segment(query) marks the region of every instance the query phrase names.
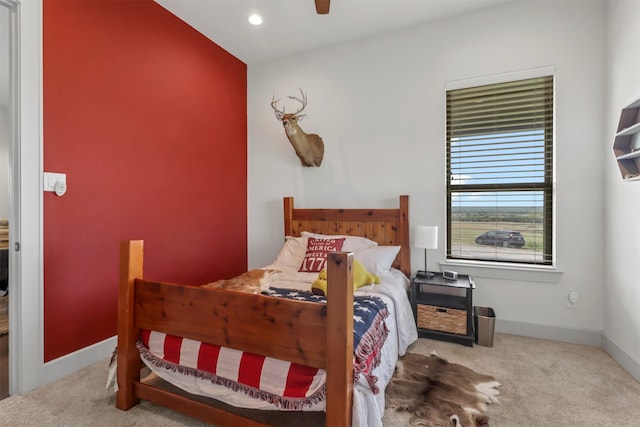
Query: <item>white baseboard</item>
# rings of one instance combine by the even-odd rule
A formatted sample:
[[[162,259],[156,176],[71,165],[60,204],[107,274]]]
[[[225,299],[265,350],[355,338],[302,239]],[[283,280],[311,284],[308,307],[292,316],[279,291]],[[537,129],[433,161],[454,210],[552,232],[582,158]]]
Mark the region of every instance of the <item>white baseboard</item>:
[[[71,374],[85,367],[111,356],[117,344],[117,337],[115,336],[103,341],[84,348],[46,363],[44,364],[43,377],[43,385],[62,378],[67,375]],[[106,365],[105,367],[105,385],[106,383]]]
[[[640,363],[631,357],[605,336],[603,336],[603,343],[602,347],[604,351],[612,357],[617,362],[631,375],[638,381],[640,382]]]
[[[496,319],[495,328],[496,332],[530,337],[591,346],[598,347],[602,347],[602,331],[598,330],[585,330],[534,324],[498,319]]]

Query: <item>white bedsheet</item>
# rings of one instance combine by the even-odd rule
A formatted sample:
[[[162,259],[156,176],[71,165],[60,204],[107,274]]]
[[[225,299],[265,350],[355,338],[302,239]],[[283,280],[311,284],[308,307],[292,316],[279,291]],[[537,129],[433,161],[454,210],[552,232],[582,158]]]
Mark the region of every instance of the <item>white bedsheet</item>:
[[[381,364],[372,371],[378,378],[379,393],[374,394],[362,376],[354,388],[353,399],[353,427],[382,427],[381,419],[384,413],[384,390],[393,374],[398,357],[404,354],[409,344],[417,339],[417,332],[411,308],[407,296],[408,278],[398,270],[392,269],[388,272],[380,274],[381,284],[365,286],[356,291],[356,295],[368,295],[380,297],[388,307],[389,315],[385,322],[390,332],[381,351]],[[215,398],[228,404],[238,407],[269,410],[280,410],[282,409],[266,401],[250,397],[246,395],[212,383],[208,381],[169,370],[163,369],[145,362],[147,366],[157,375],[167,381],[191,393]],[[317,278],[317,273],[300,273],[293,269],[275,265],[264,267],[279,271],[272,276],[271,287],[277,287],[309,291],[311,282]],[[325,409],[325,402],[323,401],[316,405],[304,409],[310,411],[321,411]]]

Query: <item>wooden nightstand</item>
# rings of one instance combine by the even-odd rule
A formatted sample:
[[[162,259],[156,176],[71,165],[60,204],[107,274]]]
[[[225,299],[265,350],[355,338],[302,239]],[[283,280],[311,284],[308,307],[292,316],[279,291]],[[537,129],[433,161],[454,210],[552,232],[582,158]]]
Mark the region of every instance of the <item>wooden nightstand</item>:
[[[473,290],[475,286],[472,278],[468,275],[459,274],[456,280],[449,280],[444,278],[441,272],[433,272],[431,277],[414,276],[411,282],[410,291],[410,298],[413,311],[420,337],[442,340],[472,346],[474,342],[473,319]]]

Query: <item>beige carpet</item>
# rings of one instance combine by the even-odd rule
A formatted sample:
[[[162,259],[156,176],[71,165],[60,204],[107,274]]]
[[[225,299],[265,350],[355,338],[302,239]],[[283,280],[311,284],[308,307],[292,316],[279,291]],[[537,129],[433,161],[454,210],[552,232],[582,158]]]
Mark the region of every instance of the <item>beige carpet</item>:
[[[497,334],[492,348],[478,346],[471,348],[449,343],[421,339],[412,346],[411,351],[429,354],[433,349],[449,361],[463,364],[477,371],[494,376],[502,385],[499,405],[490,405],[488,413],[492,427],[560,427],[627,427],[640,425],[640,384],[600,349],[529,338]],[[186,426],[205,426],[201,422],[144,402],[126,413],[114,408],[114,395],[104,387],[107,373],[107,359],[23,396],[16,396],[0,401],[0,426],[85,426],[90,427],[113,426],[156,427]],[[385,427],[406,427],[406,415],[387,411],[383,420]],[[301,420],[281,424],[299,426],[306,425]]]

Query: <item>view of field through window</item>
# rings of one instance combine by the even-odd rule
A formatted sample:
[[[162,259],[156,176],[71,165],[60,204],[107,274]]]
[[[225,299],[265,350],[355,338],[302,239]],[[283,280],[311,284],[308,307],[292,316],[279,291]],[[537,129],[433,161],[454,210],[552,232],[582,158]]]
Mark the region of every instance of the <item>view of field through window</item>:
[[[542,216],[542,207],[536,208],[510,206],[496,211],[481,207],[458,207],[457,211],[452,214],[451,229],[451,254],[452,258],[475,259],[491,261],[497,260],[528,263],[543,263],[544,234]],[[495,231],[506,232],[481,240],[484,234]],[[518,232],[522,237],[522,241],[513,239],[512,232]]]
[[[526,131],[455,138],[450,141],[450,179],[456,191],[450,192],[450,204],[449,257],[493,261],[535,263],[544,263],[544,231],[545,193],[535,187],[545,183],[545,130],[531,130]]]

